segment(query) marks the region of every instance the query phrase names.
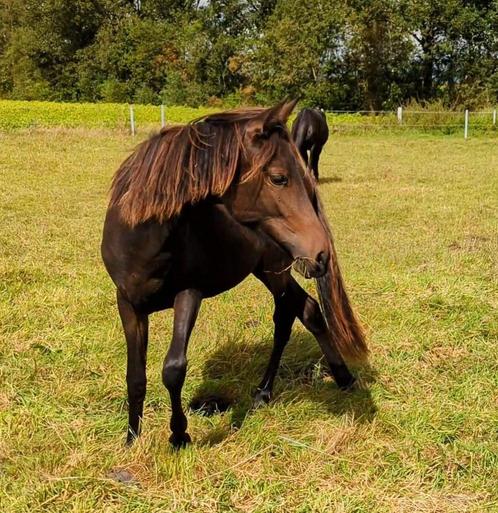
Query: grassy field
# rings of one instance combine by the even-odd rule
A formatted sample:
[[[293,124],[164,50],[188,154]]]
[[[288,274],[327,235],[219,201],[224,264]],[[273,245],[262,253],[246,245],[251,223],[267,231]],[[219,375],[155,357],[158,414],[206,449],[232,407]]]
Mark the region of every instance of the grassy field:
[[[263,372],[272,345],[271,298],[253,278],[218,298],[204,302],[189,348],[189,371],[184,392],[185,403],[207,392],[225,392],[234,402],[226,413],[208,418],[188,413],[194,445],[176,454],[169,447],[169,402],[159,374],[171,331],[171,311],[152,316],[148,369],[149,380],[143,436],[131,450],[123,447],[126,426],[125,347],[115,306],[113,287],[101,264],[99,253],[100,235],[110,176],[134,144],[130,138],[118,133],[53,130],[0,134],[0,471],[0,512],[194,512],[481,513],[498,511],[498,318],[498,151],[495,139],[382,135],[336,137],[328,143],[323,160],[321,192],[335,233],[338,251],[351,296],[368,330],[372,354],[370,366],[358,369],[364,388],[349,394],[341,393],[326,374],[315,340],[297,323],[277,380],[273,404],[255,412],[248,411],[251,395]],[[117,482],[127,471],[131,483]]]

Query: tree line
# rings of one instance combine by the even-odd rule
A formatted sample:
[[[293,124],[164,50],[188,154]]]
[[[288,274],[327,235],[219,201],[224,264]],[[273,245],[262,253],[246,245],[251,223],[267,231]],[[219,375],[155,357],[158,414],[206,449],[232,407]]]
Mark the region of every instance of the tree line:
[[[300,97],[303,103],[328,109],[369,110],[391,109],[411,101],[432,102],[451,108],[464,105],[471,108],[498,101],[498,0],[42,0],[0,0],[0,97],[17,99],[96,102],[100,101],[197,105],[206,104],[267,104],[286,97]]]

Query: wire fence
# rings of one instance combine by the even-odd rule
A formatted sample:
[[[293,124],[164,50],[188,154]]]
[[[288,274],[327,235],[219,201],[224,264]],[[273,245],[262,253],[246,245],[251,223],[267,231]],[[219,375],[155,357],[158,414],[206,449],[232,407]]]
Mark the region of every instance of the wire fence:
[[[329,126],[334,132],[352,133],[387,130],[391,131],[410,130],[428,132],[437,132],[447,134],[461,133],[466,140],[470,133],[498,132],[497,123],[497,109],[477,111],[438,111],[405,109],[400,106],[396,111],[362,110],[355,111],[347,110],[336,110],[326,111],[326,115]],[[133,136],[136,132],[136,127],[134,111],[134,106],[130,104],[130,130]],[[168,121],[165,106],[161,104],[160,111],[161,126],[165,126]]]
[[[328,124],[334,132],[348,132],[394,130],[396,131],[411,130],[428,132],[461,133],[464,138],[468,138],[471,133],[475,134],[486,132],[493,133],[498,131],[497,122],[497,109],[474,111],[467,110],[461,111],[448,111],[414,110],[399,107],[396,111],[334,110],[326,112]]]
[[[124,130],[133,135],[146,133],[167,125],[182,123],[219,111],[217,107],[208,107],[192,108],[183,106],[71,103],[40,102],[0,100],[0,131],[40,128],[99,128]],[[406,131],[461,135],[466,138],[481,134],[498,134],[497,117],[497,108],[477,111],[457,111],[413,110],[409,107],[400,107],[395,110],[334,110],[326,112],[327,120],[332,132],[343,133],[395,132]]]

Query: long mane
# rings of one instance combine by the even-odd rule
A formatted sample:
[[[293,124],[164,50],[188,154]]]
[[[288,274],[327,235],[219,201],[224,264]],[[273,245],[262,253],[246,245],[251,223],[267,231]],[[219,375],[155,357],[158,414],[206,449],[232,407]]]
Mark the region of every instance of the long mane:
[[[175,126],[166,128],[139,145],[136,149],[123,163],[115,174],[111,186],[109,207],[118,206],[122,217],[131,227],[152,218],[163,222],[178,214],[185,205],[195,203],[209,196],[222,196],[237,178],[244,181],[254,177],[271,160],[276,150],[277,144],[274,137],[267,138],[258,149],[256,162],[240,177],[240,164],[244,149],[244,129],[246,124],[262,114],[266,109],[252,108],[222,112],[200,118],[186,125]]]

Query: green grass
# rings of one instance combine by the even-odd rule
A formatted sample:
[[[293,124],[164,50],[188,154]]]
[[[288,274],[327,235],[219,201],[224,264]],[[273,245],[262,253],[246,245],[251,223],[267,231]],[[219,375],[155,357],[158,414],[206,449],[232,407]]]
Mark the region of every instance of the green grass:
[[[372,354],[370,367],[358,369],[365,389],[349,394],[341,393],[326,375],[315,340],[297,323],[277,380],[273,404],[255,412],[247,412],[251,394],[263,372],[271,348],[272,306],[269,295],[252,277],[237,288],[203,304],[189,350],[189,370],[184,392],[185,405],[200,392],[223,391],[236,401],[227,413],[209,418],[188,413],[193,446],[177,454],[169,449],[169,402],[159,375],[171,331],[171,311],[152,316],[148,371],[148,384],[143,437],[130,451],[123,447],[126,425],[125,348],[114,300],[114,291],[100,261],[99,242],[110,176],[135,143],[122,133],[47,130],[0,135],[0,222],[0,512],[15,512],[334,512],[343,513],[498,512],[497,360],[498,256],[498,154],[495,140],[482,137],[464,142],[460,137],[396,136],[332,137],[323,155],[321,191],[335,234],[338,251],[352,298],[368,330]],[[121,484],[111,477],[118,468],[131,472],[136,484]]]

